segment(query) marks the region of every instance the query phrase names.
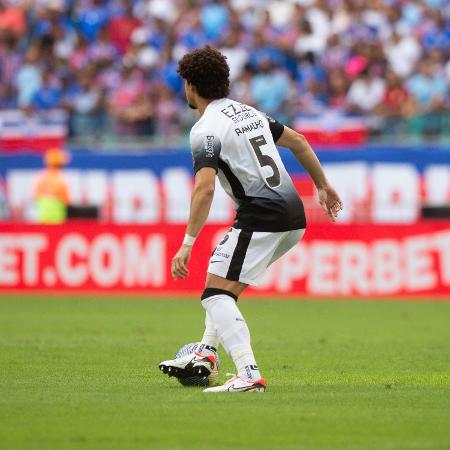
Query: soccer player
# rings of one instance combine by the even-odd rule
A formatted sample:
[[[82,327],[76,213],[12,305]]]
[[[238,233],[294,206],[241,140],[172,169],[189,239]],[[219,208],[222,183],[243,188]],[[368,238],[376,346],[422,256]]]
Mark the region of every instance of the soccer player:
[[[261,392],[266,390],[266,382],[261,376],[251,346],[249,329],[237,305],[237,299],[248,285],[255,285],[267,267],[297,244],[305,232],[306,223],[303,205],[279,155],[276,144],[289,148],[314,181],[321,206],[333,222],[344,205],[327,179],[315,154],[303,136],[250,106],[229,99],[229,68],[225,57],[216,49],[206,46],[186,54],[179,62],[178,72],[183,79],[188,105],[200,113],[200,118],[191,130],[190,141],[195,173],[195,184],[191,198],[190,213],[184,241],[172,261],[171,271],[174,278],[184,279],[190,274],[187,267],[194,243],[208,216],[214,193],[216,174],[225,191],[235,201],[237,213],[234,223],[212,254],[207,272],[206,286],[200,300],[206,312],[204,335],[195,353],[180,358],[161,362],[158,368],[165,373],[179,378],[198,375],[203,376],[209,375],[215,364],[215,353],[220,341],[235,364],[238,374],[222,385],[208,388],[203,392]]]

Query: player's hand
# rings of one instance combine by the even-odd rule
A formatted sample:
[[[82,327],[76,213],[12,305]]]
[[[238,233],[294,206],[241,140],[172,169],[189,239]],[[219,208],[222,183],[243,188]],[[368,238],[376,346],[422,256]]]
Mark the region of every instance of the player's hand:
[[[178,251],[172,260],[171,268],[171,272],[172,276],[175,280],[178,278],[183,279],[187,277],[189,273],[189,271],[186,266],[189,261],[191,256],[192,246],[185,245],[183,244]]]
[[[332,222],[335,222],[339,212],[343,209],[343,203],[336,191],[331,185],[326,186],[326,187],[318,189],[319,202],[322,208]]]

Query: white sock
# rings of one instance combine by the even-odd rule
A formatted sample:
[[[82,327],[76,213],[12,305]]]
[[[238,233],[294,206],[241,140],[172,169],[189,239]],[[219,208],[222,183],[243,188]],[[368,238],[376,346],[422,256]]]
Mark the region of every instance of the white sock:
[[[205,356],[214,355],[214,352],[217,352],[218,347],[219,343],[219,338],[215,327],[210,315],[206,311],[205,318],[205,330],[201,341],[196,351],[201,354]]]
[[[261,378],[250,343],[250,335],[248,327],[234,300],[231,296],[224,294],[219,294],[204,298],[203,297],[202,304],[214,323],[219,338],[226,351],[231,357],[237,368],[238,375],[245,379],[257,380]]]

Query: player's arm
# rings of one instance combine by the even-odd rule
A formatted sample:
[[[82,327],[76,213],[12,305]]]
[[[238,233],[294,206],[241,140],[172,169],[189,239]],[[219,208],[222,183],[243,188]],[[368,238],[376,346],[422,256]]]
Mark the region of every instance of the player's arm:
[[[205,223],[209,213],[215,190],[215,181],[216,171],[214,168],[204,167],[196,173],[194,187],[191,198],[190,214],[187,226],[186,233],[191,236],[197,237]]]
[[[205,167],[196,172],[194,186],[191,197],[190,210],[190,214],[185,235],[196,238],[206,222],[214,196],[216,169],[209,167]],[[193,245],[185,242],[183,243],[172,261],[172,267],[171,269],[173,278],[179,278],[183,279],[190,273],[186,266],[189,262]]]
[[[310,175],[318,191],[319,201],[323,209],[330,219],[334,222],[339,211],[343,209],[343,203],[335,189],[331,185],[327,179],[320,163],[315,153],[304,136],[285,126],[280,136],[276,141],[276,144],[290,149],[298,161]]]
[[[172,261],[171,271],[174,279],[180,278],[183,279],[190,273],[186,266],[189,262],[194,241],[200,232],[207,219],[213,198],[215,187],[215,176],[218,170],[219,161],[219,157],[221,150],[221,143],[219,138],[212,134],[206,133],[204,134],[194,134],[191,138],[191,147],[194,165],[195,179],[194,187],[191,197],[190,214],[187,226],[185,238],[180,248]]]

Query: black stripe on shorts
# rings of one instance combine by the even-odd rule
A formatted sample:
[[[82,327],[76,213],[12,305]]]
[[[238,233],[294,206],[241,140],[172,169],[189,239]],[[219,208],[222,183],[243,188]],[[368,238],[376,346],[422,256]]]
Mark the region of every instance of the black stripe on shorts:
[[[251,239],[253,232],[244,230],[241,230],[238,239],[230,264],[226,277],[226,279],[234,281],[239,281],[240,276],[244,261]]]

